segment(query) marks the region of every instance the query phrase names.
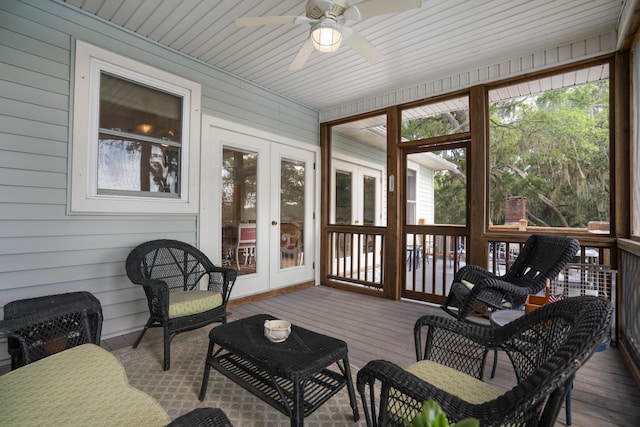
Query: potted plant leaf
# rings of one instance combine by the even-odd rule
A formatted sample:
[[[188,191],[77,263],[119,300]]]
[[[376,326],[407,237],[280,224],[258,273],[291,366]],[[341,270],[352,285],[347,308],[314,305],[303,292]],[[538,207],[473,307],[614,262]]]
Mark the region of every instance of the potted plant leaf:
[[[445,413],[442,410],[439,404],[433,400],[426,400],[423,404],[421,412],[418,413],[411,422],[410,427],[479,427],[479,421],[476,419],[469,418],[461,420],[456,423],[450,424]]]

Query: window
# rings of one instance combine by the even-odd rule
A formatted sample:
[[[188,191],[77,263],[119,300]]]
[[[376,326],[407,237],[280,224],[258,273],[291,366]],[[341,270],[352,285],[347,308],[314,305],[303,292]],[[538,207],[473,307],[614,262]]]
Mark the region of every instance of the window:
[[[412,169],[407,169],[406,176],[407,181],[406,186],[406,224],[417,224],[416,216],[417,216],[416,202],[417,196],[416,171]]]
[[[414,146],[406,149],[406,225],[455,225],[459,226],[467,224],[467,146],[470,140],[469,95],[464,96],[444,97],[408,107],[401,111],[402,118],[401,133],[403,144]],[[420,145],[414,144],[420,140]]]
[[[76,45],[76,60],[74,94],[74,119],[71,155],[72,160],[71,212],[181,213],[197,213],[198,207],[200,85],[152,67],[78,41]]]
[[[489,185],[491,226],[517,227],[520,222],[530,227],[563,227],[600,234],[608,234],[610,217],[610,170],[609,63],[602,63],[580,69],[566,71],[561,74],[521,82],[489,91],[490,107],[490,178]]]

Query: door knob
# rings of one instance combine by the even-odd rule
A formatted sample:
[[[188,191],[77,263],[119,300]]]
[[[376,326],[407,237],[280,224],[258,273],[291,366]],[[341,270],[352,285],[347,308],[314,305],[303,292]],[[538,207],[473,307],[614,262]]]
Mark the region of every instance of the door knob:
[[[278,224],[277,221],[273,221],[270,223],[274,226]]]

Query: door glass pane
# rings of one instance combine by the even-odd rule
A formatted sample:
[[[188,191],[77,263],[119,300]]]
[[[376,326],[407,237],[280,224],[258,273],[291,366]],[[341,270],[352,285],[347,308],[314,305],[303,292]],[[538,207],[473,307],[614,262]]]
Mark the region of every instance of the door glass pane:
[[[377,202],[376,198],[377,194],[376,189],[376,178],[374,177],[364,175],[363,180],[363,221],[364,225],[376,225],[376,208]]]
[[[304,261],[304,248],[303,239],[305,204],[305,162],[299,161],[282,159],[281,164],[280,213],[280,267],[283,268],[302,265]]]
[[[336,171],[335,184],[336,185],[335,192],[335,224],[351,224],[353,216],[352,215],[352,174],[348,172]]]
[[[256,241],[257,195],[256,191],[257,183],[257,167],[258,155],[254,152],[225,148],[223,152],[222,169],[222,244],[223,263],[236,269],[239,275],[255,273],[256,269]]]

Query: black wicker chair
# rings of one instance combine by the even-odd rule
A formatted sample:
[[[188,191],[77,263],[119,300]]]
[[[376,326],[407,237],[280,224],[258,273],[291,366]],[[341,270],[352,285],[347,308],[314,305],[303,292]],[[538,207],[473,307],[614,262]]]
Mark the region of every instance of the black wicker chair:
[[[612,304],[605,299],[589,296],[583,296],[563,300],[544,306],[499,329],[440,316],[424,316],[417,321],[414,328],[416,351],[418,362],[405,370],[388,361],[378,360],[369,362],[357,375],[357,387],[362,399],[367,426],[405,426],[420,409],[424,401],[432,399],[439,403],[452,423],[465,418],[477,418],[482,426],[553,426],[576,372],[591,356],[608,332],[612,313]],[[515,371],[517,383],[511,390],[502,393],[481,381],[484,364],[488,350],[498,346],[507,353]],[[426,330],[425,341],[421,333]],[[379,405],[375,404],[379,392]]]
[[[451,288],[446,300],[442,307],[447,313],[461,320],[466,319],[476,307],[476,303],[493,310],[508,308],[516,309],[524,306],[528,294],[537,294],[545,288],[547,279],[551,280],[557,276],[563,267],[575,257],[580,248],[579,242],[575,239],[568,237],[556,235],[533,234],[527,240],[513,264],[504,275],[498,276],[483,268],[475,265],[467,265],[463,267],[455,274]]]
[[[81,291],[30,298],[13,301],[6,304],[4,308],[4,321],[0,321],[0,335],[7,336],[8,351],[11,356],[11,369],[15,369],[66,349],[87,343],[100,345],[103,316],[100,302],[91,292]]]
[[[162,327],[164,331],[164,370],[170,369],[170,343],[174,336],[182,332],[193,330],[212,323],[219,322],[226,323],[226,306],[237,276],[236,270],[217,267],[198,249],[186,243],[174,240],[159,239],[141,244],[131,251],[126,261],[126,271],[129,278],[133,283],[143,286],[147,299],[150,317],[132,348],[137,347],[147,330],[152,327]],[[200,290],[201,286],[206,286],[206,290]]]

